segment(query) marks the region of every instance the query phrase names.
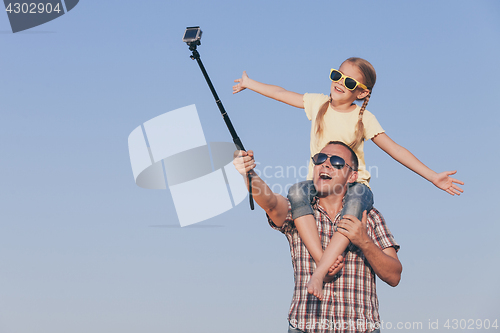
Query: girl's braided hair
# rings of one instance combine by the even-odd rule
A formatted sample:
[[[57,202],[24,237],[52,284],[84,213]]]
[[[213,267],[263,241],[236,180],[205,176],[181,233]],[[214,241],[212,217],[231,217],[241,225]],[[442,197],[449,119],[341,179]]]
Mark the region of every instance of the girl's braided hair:
[[[371,95],[372,90],[376,80],[376,72],[372,65],[367,61],[361,58],[351,57],[343,62],[349,62],[356,66],[357,66],[364,78],[364,83],[370,92],[363,100],[362,106],[359,112],[358,121],[355,127],[355,139],[347,145],[354,150],[364,139],[364,125],[362,119],[365,110]],[[324,116],[331,101],[331,96],[330,99],[321,106],[316,118],[316,136],[320,138],[323,134],[324,124]]]

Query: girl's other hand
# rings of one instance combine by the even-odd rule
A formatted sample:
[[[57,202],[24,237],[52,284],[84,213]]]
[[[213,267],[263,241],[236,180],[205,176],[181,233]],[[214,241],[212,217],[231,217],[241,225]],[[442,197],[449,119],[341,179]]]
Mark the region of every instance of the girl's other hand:
[[[449,176],[456,174],[457,170],[453,171],[448,171],[442,172],[437,174],[435,178],[432,182],[435,186],[443,190],[452,195],[460,195],[464,191],[456,184],[464,185],[463,182]]]
[[[233,94],[237,93],[247,88],[247,84],[248,76],[246,72],[247,71],[243,71],[242,77],[233,81],[237,83],[237,84],[233,86]]]

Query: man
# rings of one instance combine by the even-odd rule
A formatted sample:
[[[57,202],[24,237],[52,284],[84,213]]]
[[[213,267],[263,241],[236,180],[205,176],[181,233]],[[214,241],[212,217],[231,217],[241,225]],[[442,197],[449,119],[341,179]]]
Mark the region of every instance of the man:
[[[318,194],[313,203],[313,208],[323,249],[327,247],[335,229],[350,240],[351,244],[347,248],[343,263],[336,262],[337,269],[329,271],[325,279],[321,300],[307,292],[307,285],[315,268],[315,263],[299,236],[292,219],[288,200],[281,195],[273,193],[267,185],[253,170],[256,166],[252,151],[240,151],[234,163],[239,172],[245,176],[249,171],[252,175],[252,190],[255,200],[267,213],[271,227],[285,234],[289,242],[294,272],[295,288],[289,315],[289,333],[311,332],[379,332],[380,322],[375,282],[375,275],[391,286],[396,286],[400,280],[402,268],[396,253],[399,247],[386,225],[384,219],[376,209],[364,214],[362,221],[348,214],[340,222],[339,215],[348,185],[357,179],[356,168],[350,168],[346,160],[352,165],[357,165],[357,157],[349,147],[340,142],[330,142],[321,152],[328,158],[322,163],[318,163],[314,168],[313,181]],[[332,166],[331,161],[335,161],[336,168]]]

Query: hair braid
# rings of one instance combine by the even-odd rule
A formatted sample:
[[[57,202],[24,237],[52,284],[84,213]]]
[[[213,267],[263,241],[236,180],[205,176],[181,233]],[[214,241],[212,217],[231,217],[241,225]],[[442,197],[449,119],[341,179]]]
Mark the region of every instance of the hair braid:
[[[349,145],[350,149],[355,149],[364,139],[364,132],[363,115],[371,95],[371,91],[364,99],[364,101],[361,108],[359,112],[358,121],[356,125],[355,132],[355,138]]]
[[[317,114],[316,119],[316,135],[319,139],[323,134],[324,115],[325,115],[329,105],[331,101],[331,96],[320,108]]]

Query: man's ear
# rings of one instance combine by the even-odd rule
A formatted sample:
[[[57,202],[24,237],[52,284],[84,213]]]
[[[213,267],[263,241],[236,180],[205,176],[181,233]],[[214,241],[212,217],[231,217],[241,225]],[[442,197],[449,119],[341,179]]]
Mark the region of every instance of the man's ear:
[[[370,90],[366,89],[365,89],[357,95],[357,99],[359,100],[363,99],[370,94]]]
[[[357,181],[358,176],[358,172],[356,171],[352,171],[348,178],[348,183],[353,183]]]

